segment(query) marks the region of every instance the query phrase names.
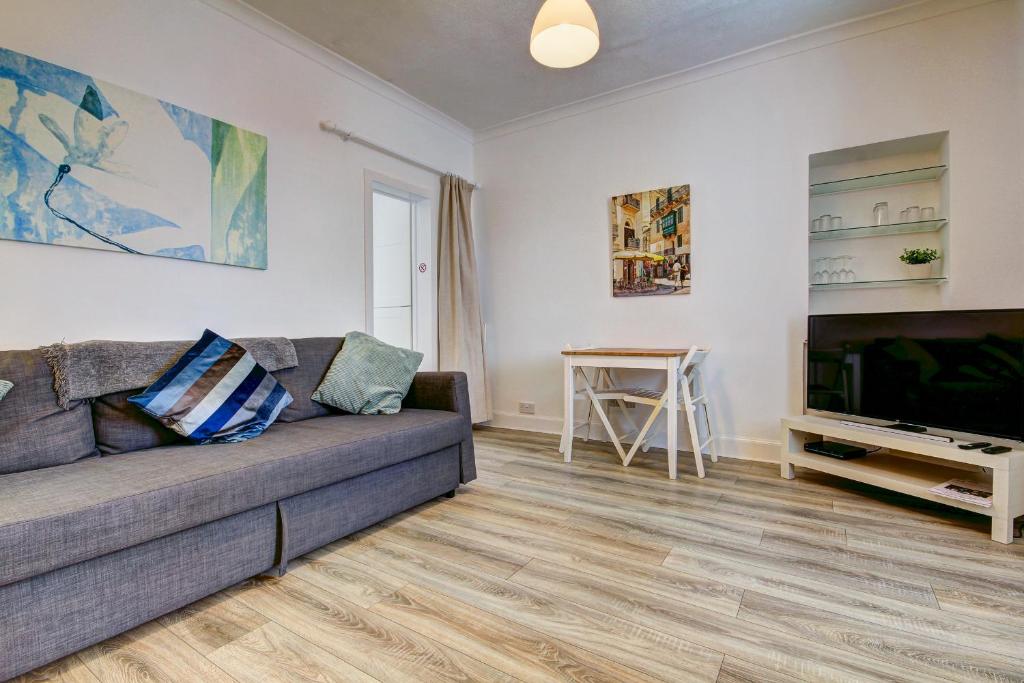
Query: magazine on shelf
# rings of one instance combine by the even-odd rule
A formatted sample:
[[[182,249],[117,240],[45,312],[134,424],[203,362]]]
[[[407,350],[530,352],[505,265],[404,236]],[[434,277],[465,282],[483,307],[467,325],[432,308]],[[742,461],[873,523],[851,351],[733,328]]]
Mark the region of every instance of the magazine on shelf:
[[[929,491],[938,495],[985,507],[992,507],[992,492],[990,484],[964,480],[953,479],[929,489]]]

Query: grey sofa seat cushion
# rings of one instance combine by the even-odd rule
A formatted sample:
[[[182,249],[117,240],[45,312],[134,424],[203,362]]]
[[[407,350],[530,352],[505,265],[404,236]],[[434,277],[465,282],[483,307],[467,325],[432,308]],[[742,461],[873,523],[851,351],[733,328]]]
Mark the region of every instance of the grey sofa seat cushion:
[[[92,413],[96,444],[101,454],[110,455],[154,448],[184,442],[184,438],[145,413],[137,406],[128,402],[128,397],[139,393],[139,390],[129,390],[100,397],[93,402]]]
[[[273,372],[274,377],[289,391],[294,401],[280,413],[278,422],[289,423],[327,415],[335,412],[310,398],[323,379],[333,360],[342,347],[344,339],[339,337],[309,338],[292,340],[298,356],[298,366]]]
[[[75,402],[67,412],[57,404],[53,375],[40,350],[0,351],[0,377],[13,383],[14,387],[0,403],[0,475],[66,464],[97,455],[90,408],[86,402]]]
[[[465,417],[446,411],[408,409],[391,416],[329,416],[291,424],[275,425],[259,438],[247,442],[201,446],[172,446],[87,460],[47,469],[0,476],[0,585],[26,578],[401,462],[457,444],[464,438]]]

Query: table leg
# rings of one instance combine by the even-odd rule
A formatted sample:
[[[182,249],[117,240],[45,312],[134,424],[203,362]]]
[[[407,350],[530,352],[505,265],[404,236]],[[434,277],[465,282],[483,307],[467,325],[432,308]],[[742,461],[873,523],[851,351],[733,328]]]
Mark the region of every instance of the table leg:
[[[677,447],[678,371],[679,361],[677,357],[668,360],[667,367],[666,403],[665,405],[666,417],[666,433],[669,479],[677,479]]]
[[[565,389],[564,406],[564,420],[561,452],[564,454],[564,462],[569,463],[572,459],[572,447],[574,431],[575,372],[570,360],[567,356],[564,360],[564,385]]]
[[[793,430],[783,425],[782,432],[780,455],[781,475],[782,478],[791,480],[795,478],[795,469],[788,457],[790,452],[795,452],[802,451],[803,444],[808,440],[806,434],[796,434]]]
[[[795,470],[793,465],[787,461],[784,460],[781,464],[781,477],[790,480],[795,479]]]
[[[1014,519],[1006,517],[992,517],[992,524],[991,537],[993,541],[1005,544],[1012,544],[1014,541],[1013,535],[1014,531]]]
[[[1017,503],[1017,497],[1024,488],[1024,471],[1014,468],[1012,461],[1006,469],[993,468],[992,524],[991,535],[992,540],[1001,543],[1008,544],[1013,543],[1014,521],[1015,515],[1020,512],[1020,507]]]

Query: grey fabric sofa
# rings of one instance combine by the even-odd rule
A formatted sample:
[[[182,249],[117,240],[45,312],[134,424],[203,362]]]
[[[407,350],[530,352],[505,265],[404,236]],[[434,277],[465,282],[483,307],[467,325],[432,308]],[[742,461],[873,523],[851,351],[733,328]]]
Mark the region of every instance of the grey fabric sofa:
[[[7,679],[121,632],[256,574],[284,572],[290,559],[450,491],[476,477],[466,378],[462,373],[418,373],[401,412],[390,416],[340,415],[309,399],[343,341],[337,337],[295,340],[299,366],[274,373],[296,399],[265,434],[247,443],[191,446],[126,402],[129,391],[79,403],[66,410],[57,406],[52,374],[39,351],[0,351],[0,375],[16,385],[0,405],[0,680]]]

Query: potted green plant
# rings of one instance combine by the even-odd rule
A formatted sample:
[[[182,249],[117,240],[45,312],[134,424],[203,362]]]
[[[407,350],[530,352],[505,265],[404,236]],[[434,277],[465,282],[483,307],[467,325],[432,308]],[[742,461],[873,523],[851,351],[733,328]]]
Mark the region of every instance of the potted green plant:
[[[906,265],[910,277],[915,278],[926,278],[936,276],[940,263],[941,257],[938,250],[930,248],[924,248],[920,249],[905,249],[899,258]]]

